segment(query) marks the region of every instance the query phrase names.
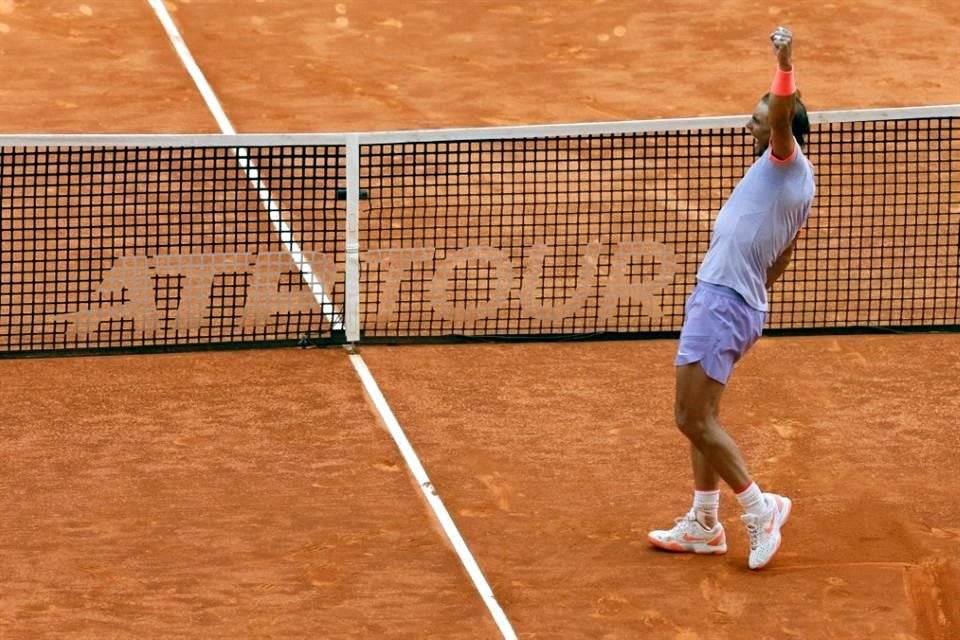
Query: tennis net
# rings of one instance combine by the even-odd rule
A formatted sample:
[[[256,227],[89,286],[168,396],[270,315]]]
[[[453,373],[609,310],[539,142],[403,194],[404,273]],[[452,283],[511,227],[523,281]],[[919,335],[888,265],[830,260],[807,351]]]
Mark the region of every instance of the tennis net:
[[[682,325],[684,304],[709,241],[712,220],[755,155],[741,117],[576,125],[359,134],[219,136],[0,136],[0,242],[0,353],[331,342],[463,337],[520,338],[603,335],[674,335]],[[769,328],[793,332],[955,329],[960,325],[960,124],[960,106],[811,114],[813,129],[806,151],[817,172],[818,196],[789,271],[774,290]]]

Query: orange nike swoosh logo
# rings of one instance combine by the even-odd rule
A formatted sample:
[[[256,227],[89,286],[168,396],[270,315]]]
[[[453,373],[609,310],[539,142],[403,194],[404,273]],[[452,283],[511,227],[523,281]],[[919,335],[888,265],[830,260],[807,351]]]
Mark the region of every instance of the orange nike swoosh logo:
[[[776,512],[771,519],[769,524],[764,528],[765,533],[771,533],[777,518],[778,514],[780,510],[780,503],[777,499],[775,506]]]

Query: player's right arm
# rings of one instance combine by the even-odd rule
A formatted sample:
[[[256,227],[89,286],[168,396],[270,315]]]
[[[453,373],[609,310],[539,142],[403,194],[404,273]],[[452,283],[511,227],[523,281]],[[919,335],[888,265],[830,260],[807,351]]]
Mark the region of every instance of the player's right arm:
[[[778,64],[777,72],[771,88],[768,110],[768,118],[770,129],[770,144],[771,152],[775,159],[786,161],[793,158],[796,144],[792,131],[792,121],[794,113],[796,94],[796,87],[793,75],[792,52],[792,33],[784,27],[778,27],[771,37]]]

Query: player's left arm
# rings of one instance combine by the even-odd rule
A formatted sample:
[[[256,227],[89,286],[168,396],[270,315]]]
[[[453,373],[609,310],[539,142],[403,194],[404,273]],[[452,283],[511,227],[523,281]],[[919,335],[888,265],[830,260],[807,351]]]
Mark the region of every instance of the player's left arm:
[[[771,153],[774,159],[784,161],[792,159],[795,152],[796,142],[793,135],[792,126],[796,97],[796,86],[793,74],[792,51],[793,36],[791,31],[781,26],[770,36],[777,59],[778,67],[771,89],[768,107],[768,117],[770,128],[770,143]]]
[[[772,266],[768,269],[766,281],[766,286],[769,291],[786,270],[792,258],[796,245],[798,236],[795,236],[791,243],[787,247],[776,260]]]

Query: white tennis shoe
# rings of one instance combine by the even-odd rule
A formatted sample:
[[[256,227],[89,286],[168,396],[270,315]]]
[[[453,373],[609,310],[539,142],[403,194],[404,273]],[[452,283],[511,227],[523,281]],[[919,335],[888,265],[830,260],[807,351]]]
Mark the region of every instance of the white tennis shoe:
[[[727,549],[725,532],[722,525],[718,521],[712,529],[705,528],[696,518],[692,510],[684,516],[675,520],[675,526],[669,530],[653,530],[648,535],[648,540],[654,546],[667,551],[701,554],[713,554],[718,555],[726,553]]]
[[[746,526],[750,541],[750,551],[748,565],[750,569],[759,570],[767,566],[780,547],[782,538],[780,530],[789,517],[792,507],[792,502],[788,497],[765,492],[764,496],[770,508],[764,516],[758,516],[750,513],[740,516]]]

